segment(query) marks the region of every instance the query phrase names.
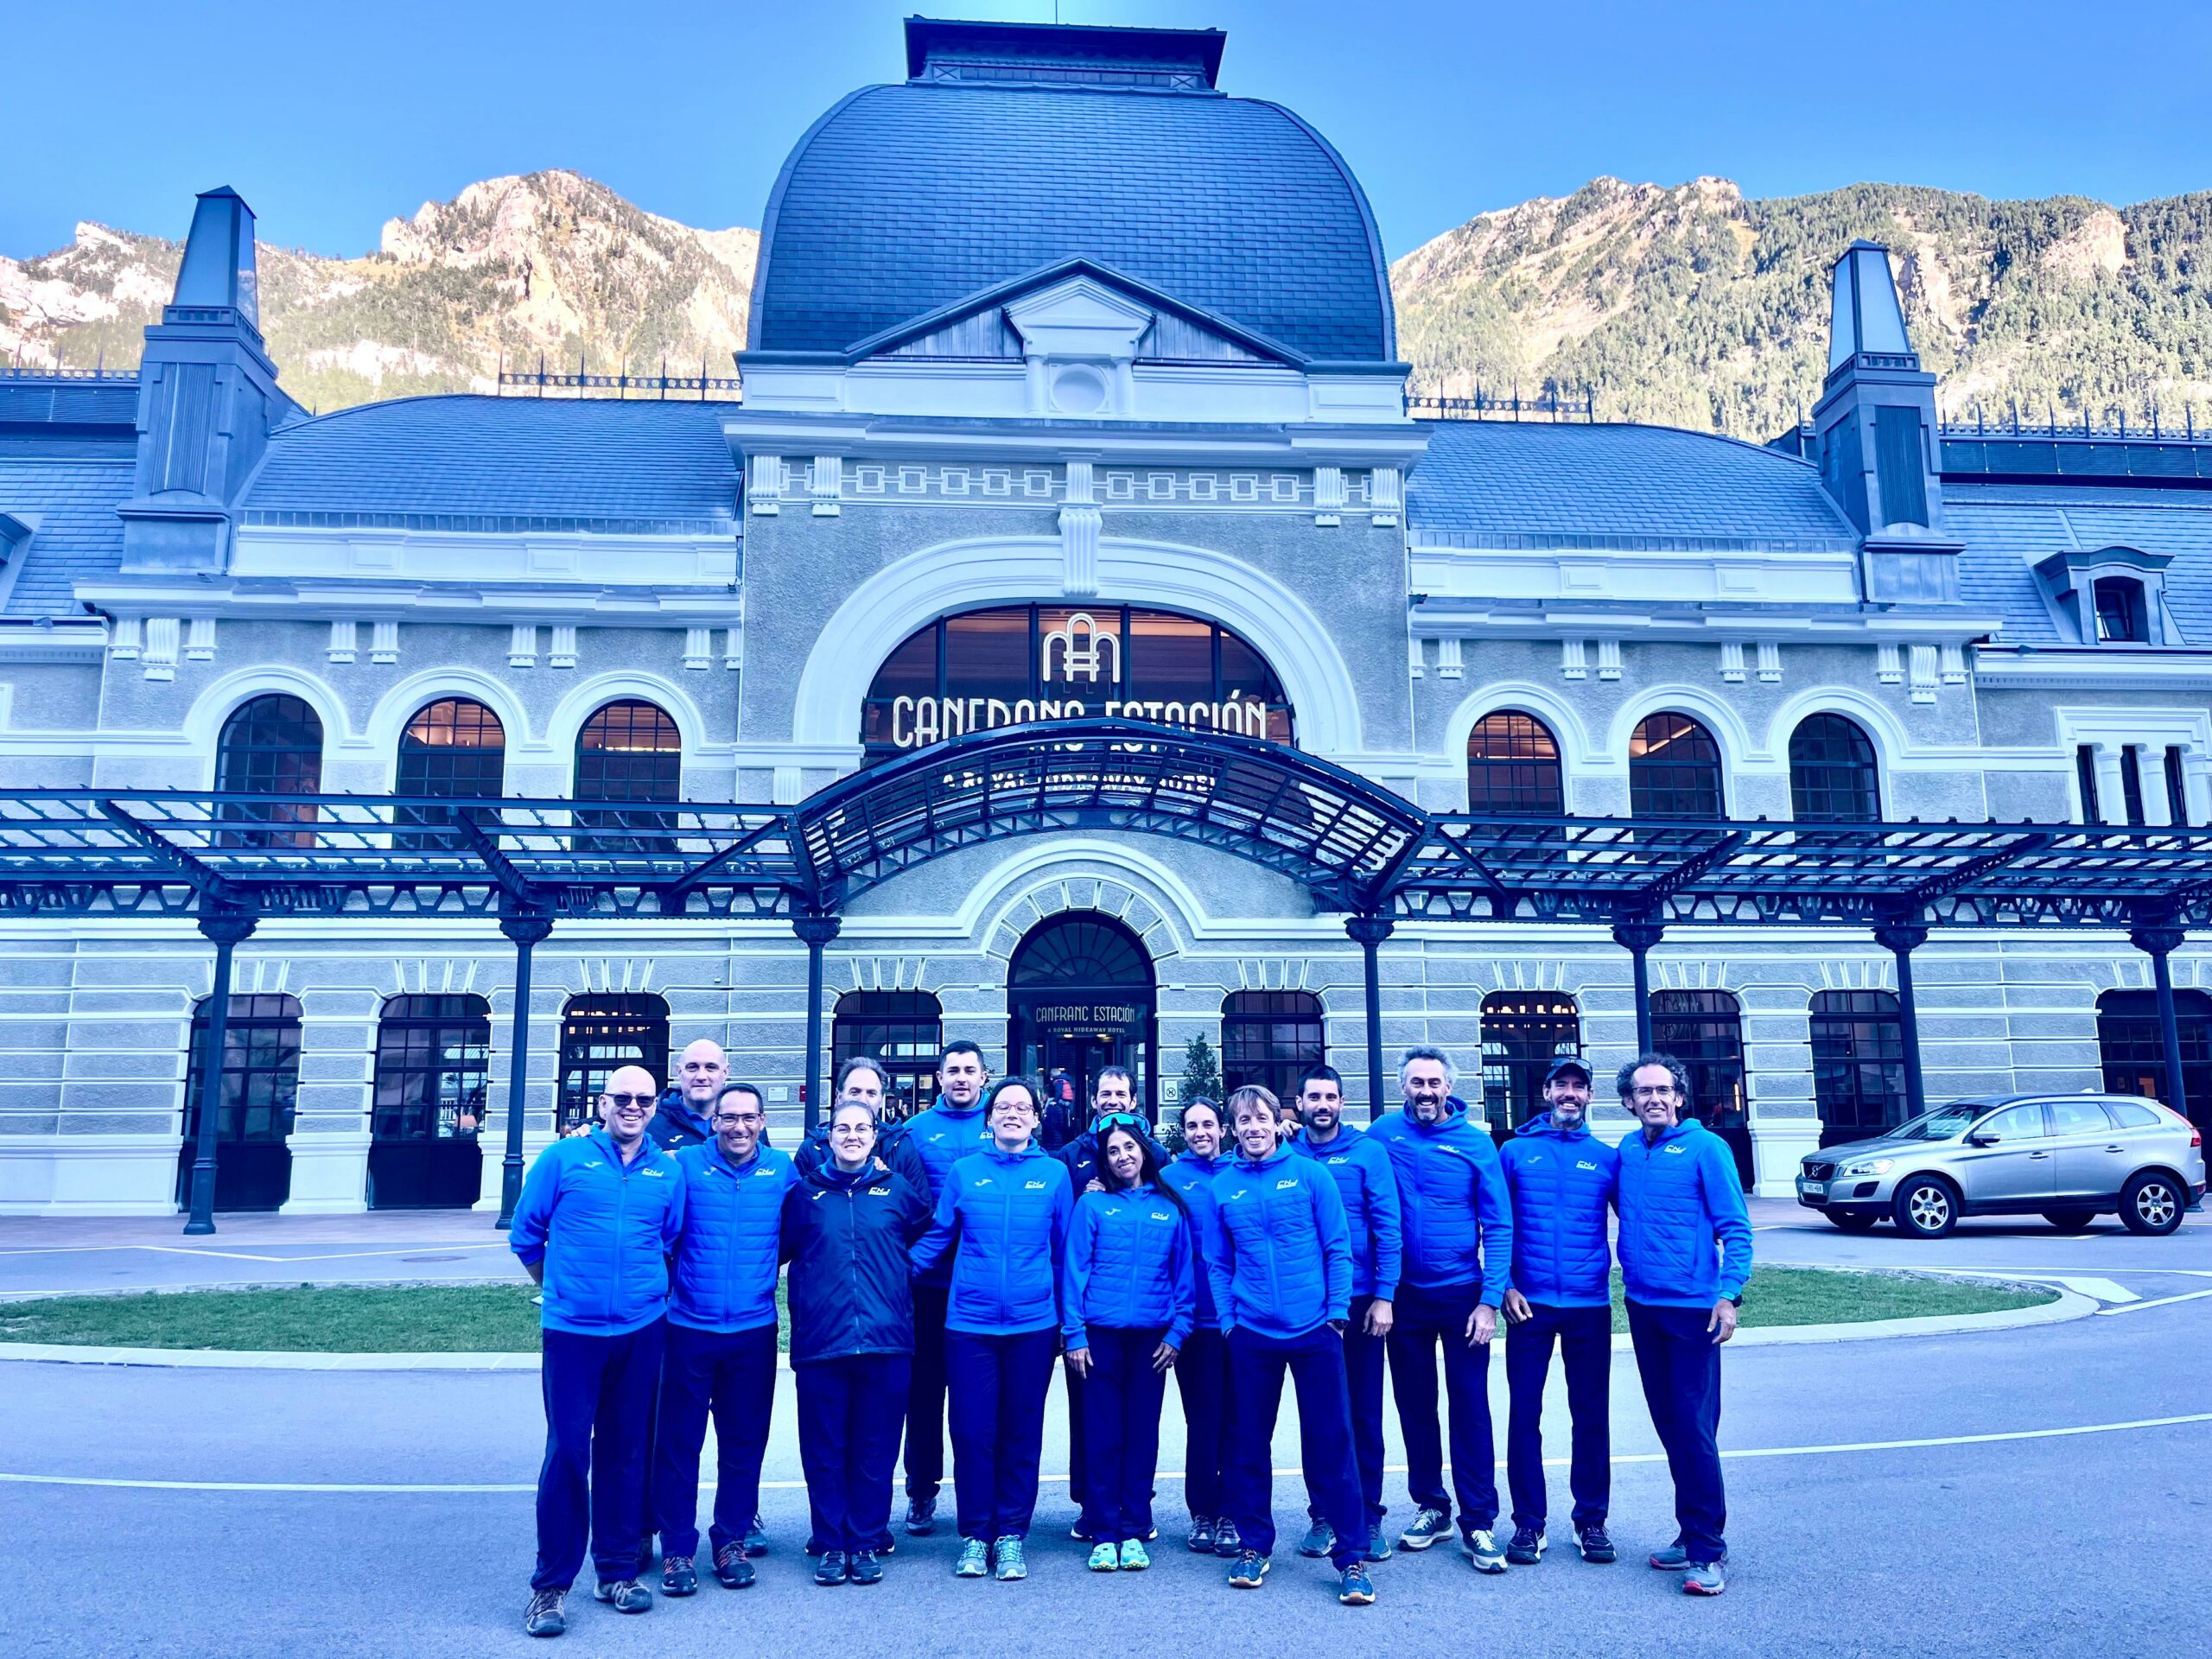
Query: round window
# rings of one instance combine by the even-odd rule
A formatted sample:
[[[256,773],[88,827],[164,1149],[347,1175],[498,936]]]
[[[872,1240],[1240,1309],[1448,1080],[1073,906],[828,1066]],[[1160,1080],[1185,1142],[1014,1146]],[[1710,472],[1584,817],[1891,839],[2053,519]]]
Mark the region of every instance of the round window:
[[[1105,407],[1107,400],[1107,385],[1103,375],[1096,369],[1084,365],[1058,368],[1051,382],[1052,400],[1057,411],[1074,415],[1095,414]]]

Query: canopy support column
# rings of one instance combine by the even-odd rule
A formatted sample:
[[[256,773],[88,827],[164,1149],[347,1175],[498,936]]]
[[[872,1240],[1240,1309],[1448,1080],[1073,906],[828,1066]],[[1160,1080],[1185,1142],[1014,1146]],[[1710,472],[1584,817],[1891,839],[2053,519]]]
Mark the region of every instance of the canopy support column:
[[[1664,925],[1646,916],[1618,921],[1612,931],[1615,942],[1630,953],[1632,970],[1632,990],[1637,1052],[1651,1052],[1654,1041],[1648,970],[1648,952],[1664,938]]]
[[[1908,1118],[1917,1117],[1926,1110],[1916,997],[1910,954],[1926,942],[1930,930],[1919,921],[1899,918],[1883,923],[1874,930],[1875,941],[1892,952],[1896,962]]]
[[[502,914],[500,931],[516,947],[516,972],[511,1024],[511,1069],[500,1206],[494,1226],[500,1230],[508,1229],[518,1201],[524,1176],[524,1136],[531,1021],[530,1009],[533,948],[550,936],[553,918],[542,912],[522,910]]]
[[[1353,915],[1345,920],[1346,933],[1362,947],[1363,959],[1370,1123],[1375,1122],[1383,1109],[1383,1059],[1379,981],[1379,945],[1395,932],[1395,921],[1379,916]]]
[[[2151,957],[2165,1074],[2164,1105],[2185,1118],[2189,1114],[2186,1089],[2183,1077],[2177,1004],[2170,965],[2170,954],[2186,942],[2186,930],[2169,920],[2139,923],[2130,933],[2131,944]]]
[[[202,1059],[202,1072],[188,1221],[182,1230],[188,1236],[215,1233],[213,1211],[217,1166],[218,1126],[223,1094],[228,1013],[235,946],[253,934],[257,918],[244,911],[224,908],[204,912],[199,918],[199,929],[215,946],[213,986],[208,1002],[207,1039]]]
[[[821,1122],[826,1085],[823,1073],[822,1006],[824,976],[823,947],[838,937],[842,926],[840,917],[828,913],[804,913],[792,918],[793,931],[808,948],[806,1025],[806,1054],[801,1075],[805,1127],[810,1132]]]

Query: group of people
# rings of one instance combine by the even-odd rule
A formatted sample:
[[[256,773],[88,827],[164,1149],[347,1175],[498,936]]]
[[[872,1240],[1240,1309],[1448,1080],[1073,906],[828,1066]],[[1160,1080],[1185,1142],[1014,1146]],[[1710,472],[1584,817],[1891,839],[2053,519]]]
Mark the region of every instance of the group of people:
[[[1179,1156],[1158,1145],[1120,1067],[1096,1077],[1088,1129],[1048,1154],[1039,1139],[1052,1094],[1026,1077],[988,1078],[982,1050],[962,1040],[940,1058],[936,1104],[887,1128],[882,1067],[859,1058],[841,1069],[829,1120],[790,1154],[766,1145],[765,1103],[710,1042],[686,1048],[667,1112],[643,1067],[615,1071],[599,1100],[599,1127],[545,1149],[528,1174],[512,1223],[512,1248],[543,1288],[547,1452],[537,1489],[538,1553],[525,1629],[557,1636],[588,1545],[600,1601],[642,1613],[658,1534],[663,1593],[688,1597],[699,1588],[698,1481],[707,1421],[718,1441],[709,1569],[725,1586],[745,1588],[766,1544],[757,1509],[775,1395],[779,1270],[788,1271],[789,1350],[817,1585],[879,1584],[893,1548],[893,1470],[903,1437],[906,1535],[936,1532],[949,1403],[959,1577],[1025,1579],[1052,1372],[1065,1368],[1076,1536],[1096,1572],[1146,1570],[1166,1377],[1181,1395],[1190,1551],[1227,1558],[1231,1587],[1263,1586],[1276,1548],[1272,1446],[1286,1381],[1296,1395],[1308,1522],[1297,1553],[1330,1560],[1346,1605],[1374,1602],[1370,1565],[1451,1539],[1478,1573],[1538,1563],[1548,1542],[1541,1410],[1554,1347],[1567,1371],[1573,1544],[1585,1561],[1611,1563],[1609,1398],[1614,1235],[1639,1375],[1675,1485],[1677,1538],[1649,1559],[1698,1596],[1725,1590],[1725,1503],[1719,1454],[1719,1357],[1751,1269],[1751,1232],[1731,1154],[1691,1117],[1685,1068],[1649,1052],[1620,1067],[1615,1086],[1637,1125],[1616,1148],[1590,1130],[1590,1070],[1561,1058],[1544,1082],[1545,1109],[1499,1148],[1455,1095],[1451,1057],[1422,1046],[1400,1062],[1401,1105],[1362,1129],[1344,1122],[1341,1077],[1317,1065],[1300,1080],[1296,1126],[1264,1087],[1181,1103]],[[1391,1543],[1382,1529],[1385,1369],[1405,1444],[1413,1517]],[[1503,1324],[1511,1531],[1502,1540],[1486,1367]]]

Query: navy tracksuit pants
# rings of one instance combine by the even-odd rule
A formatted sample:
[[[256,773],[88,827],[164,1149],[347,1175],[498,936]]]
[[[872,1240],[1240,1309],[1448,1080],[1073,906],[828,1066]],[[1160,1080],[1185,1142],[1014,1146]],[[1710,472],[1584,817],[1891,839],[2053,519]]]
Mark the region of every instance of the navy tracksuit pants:
[[[1610,1492],[1609,1397],[1611,1326],[1609,1306],[1569,1306],[1530,1302],[1530,1318],[1505,1328],[1506,1368],[1510,1395],[1508,1464],[1515,1525],[1543,1531],[1548,1510],[1541,1426],[1544,1394],[1554,1342],[1560,1351],[1565,1370],[1573,1440],[1569,1483],[1573,1499],[1572,1523],[1576,1531],[1606,1522]]]
[[[1090,1325],[1086,1329],[1092,1368],[1082,1388],[1084,1431],[1087,1440],[1089,1479],[1085,1495],[1096,1541],[1116,1543],[1146,1539],[1153,1526],[1152,1504],[1166,1376],[1154,1367],[1153,1356],[1165,1335],[1165,1328],[1132,1329]]]
[[[1276,1338],[1236,1328],[1228,1338],[1231,1394],[1237,1406],[1230,1427],[1231,1445],[1229,1510],[1245,1548],[1270,1555],[1275,1541],[1272,1447],[1286,1370],[1294,1388],[1300,1429],[1301,1459],[1308,1485],[1336,1535],[1331,1560],[1339,1572],[1364,1556],[1369,1542],[1369,1519],[1362,1497],[1355,1456],[1341,1338],[1325,1322],[1295,1338]]]
[[[1373,1337],[1364,1327],[1372,1296],[1353,1297],[1349,1323],[1342,1338],[1355,1453],[1363,1497],[1371,1520],[1380,1520],[1388,1511],[1381,1498],[1385,1454],[1382,1426],[1386,1339]],[[1322,1506],[1309,1484],[1309,1518],[1321,1520]]]
[[[956,1510],[959,1533],[963,1539],[1027,1538],[1037,1498],[1044,1414],[1052,1371],[1058,1353],[1058,1332],[1050,1328],[1005,1336],[947,1331],[945,1363],[955,1462]]]
[[[886,1405],[907,1397],[911,1357],[901,1352],[827,1357],[794,1366],[801,1461],[809,1492],[812,1539],[824,1550],[877,1550],[888,1535],[893,1473],[900,1429],[899,1414]]]
[[[950,1286],[915,1283],[912,1287],[914,1345],[910,1364],[903,1459],[906,1491],[910,1500],[933,1501],[938,1496],[944,1475],[947,1382],[946,1332]]]
[[[662,1370],[657,1447],[653,1458],[652,1507],[661,1535],[664,1555],[694,1556],[698,1553],[697,1503],[700,1465],[707,1423],[711,1410],[717,1441],[717,1479],[709,1540],[714,1551],[742,1540],[759,1507],[760,1474],[771,1427],[778,1355],[776,1323],[734,1332],[715,1332],[669,1323]]]
[[[548,1433],[537,1492],[537,1558],[531,1581],[533,1590],[568,1590],[582,1567],[588,1538],[598,1578],[602,1582],[620,1582],[637,1576],[639,1541],[645,1535],[646,1510],[645,1436],[660,1370],[664,1325],[658,1321],[620,1336],[586,1335],[550,1329],[543,1330],[541,1383]]]
[[[1095,1505],[1088,1440],[1088,1416],[1085,1401],[1087,1381],[1063,1366],[1062,1376],[1065,1391],[1069,1434],[1069,1488],[1071,1499],[1077,1505],[1082,1521],[1095,1531],[1098,1510]]]
[[[1402,1284],[1394,1306],[1395,1319],[1387,1340],[1391,1381],[1408,1457],[1409,1496],[1417,1507],[1436,1509],[1450,1517],[1453,1505],[1446,1497],[1443,1473],[1443,1437],[1438,1414],[1435,1352],[1440,1341],[1443,1350],[1452,1486],[1462,1535],[1491,1528],[1500,1506],[1494,1467],[1494,1440],[1487,1386],[1488,1346],[1470,1343],[1465,1332],[1481,1293],[1478,1281],[1464,1285],[1427,1288]]]
[[[1192,1518],[1217,1519],[1229,1512],[1226,1493],[1228,1397],[1227,1347],[1218,1330],[1194,1329],[1181,1351],[1174,1370],[1185,1425],[1185,1498]]]
[[[1631,1300],[1626,1304],[1631,1338],[1649,1411],[1666,1454],[1675,1488],[1680,1541],[1692,1562],[1716,1562],[1725,1558],[1726,1502],[1717,1435],[1720,1410],[1720,1350],[1708,1329],[1710,1308],[1649,1306]]]

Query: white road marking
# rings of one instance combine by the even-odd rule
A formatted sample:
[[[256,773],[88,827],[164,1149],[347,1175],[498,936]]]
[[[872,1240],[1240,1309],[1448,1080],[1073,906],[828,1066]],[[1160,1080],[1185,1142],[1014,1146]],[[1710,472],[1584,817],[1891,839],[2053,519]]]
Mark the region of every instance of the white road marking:
[[[2055,1281],[2077,1293],[2106,1302],[2126,1304],[2141,1300],[2136,1294],[2110,1278],[2089,1276],[2053,1275]]]
[[[512,1495],[535,1492],[533,1483],[430,1484],[226,1482],[146,1479],[0,1472],[0,1484],[125,1490],[340,1495]],[[2212,1411],[2114,1422],[1956,1435],[1792,1446],[1723,1449],[1720,1455],[1729,1460],[1891,1451],[2057,1439],[2212,1422]],[[1617,1465],[1665,1462],[1665,1452],[1617,1455],[1610,1460]],[[804,1481],[763,1480],[766,1491],[804,1491]],[[1300,1476],[1303,1470],[1294,1466],[1273,1471],[1277,1478]],[[1160,1471],[1156,1479],[1182,1480],[1181,1471]],[[1570,1458],[1546,1459],[1546,1466],[1569,1466]],[[1046,1484],[1065,1481],[1065,1473],[1040,1476]],[[1404,1465],[1391,1465],[1385,1472],[1405,1473]]]
[[[2138,1312],[2212,1296],[2212,1288],[2154,1299],[2136,1300],[2130,1304],[2098,1309],[2099,1315]]]

